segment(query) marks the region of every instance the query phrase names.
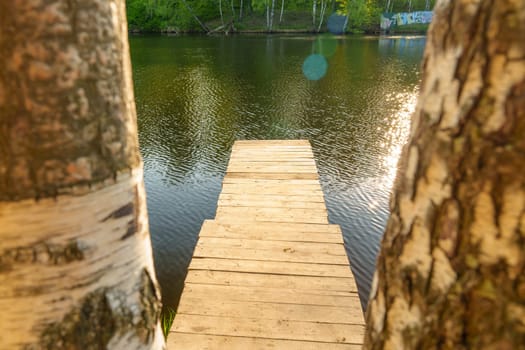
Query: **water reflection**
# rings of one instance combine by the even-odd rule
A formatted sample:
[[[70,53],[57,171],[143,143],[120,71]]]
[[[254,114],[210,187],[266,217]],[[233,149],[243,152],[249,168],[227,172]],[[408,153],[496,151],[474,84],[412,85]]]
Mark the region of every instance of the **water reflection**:
[[[316,42],[316,37],[258,36],[233,37],[131,37],[131,44],[141,147],[145,165],[145,177],[156,268],[163,291],[165,303],[175,306],[202,220],[215,216],[215,207],[231,146],[236,139],[306,138],[311,140],[318,165],[331,221],[341,225],[362,299],[366,301],[379,242],[388,216],[388,200],[401,146],[406,138],[419,80],[419,66],[425,39],[392,39],[336,37],[337,48],[332,56],[327,58],[329,67],[324,78],[318,81],[309,81],[302,74],[302,64]]]

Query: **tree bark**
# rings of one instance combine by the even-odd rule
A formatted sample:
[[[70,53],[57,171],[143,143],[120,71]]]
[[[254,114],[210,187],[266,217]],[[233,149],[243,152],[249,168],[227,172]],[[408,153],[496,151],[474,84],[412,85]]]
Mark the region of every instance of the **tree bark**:
[[[316,16],[317,4],[317,0],[313,0],[312,13],[312,20],[313,28],[315,28],[316,24]]]
[[[281,7],[279,20],[279,24],[281,24],[283,19],[284,9],[285,0],[281,0]]]
[[[222,0],[219,0],[219,9],[220,15],[221,23],[224,27],[224,21],[222,7]]]
[[[141,159],[139,154],[124,1],[13,0],[0,2],[0,160],[0,310],[0,349],[162,349],[164,341],[159,322],[160,296],[154,271],[147,217]]]
[[[317,30],[317,32],[320,32],[322,25],[324,21],[325,12],[328,4],[328,0],[321,0],[321,7],[319,24]]]
[[[244,4],[243,0],[240,0],[239,18],[239,21],[242,21],[243,11]]]
[[[235,18],[235,12],[234,7],[233,0],[230,0],[231,9],[232,13],[232,20],[236,19]]]
[[[271,10],[270,19],[269,31],[272,32],[273,28],[273,22],[275,10],[275,0],[272,0]]]
[[[266,0],[266,15],[267,29],[269,32],[270,28],[270,7],[269,0]]]
[[[391,214],[383,240],[367,313],[366,349],[523,349],[525,342],[525,44],[525,2],[521,0],[506,0],[450,1],[444,0],[437,3],[423,63],[423,79],[409,142],[404,149],[391,203]]]

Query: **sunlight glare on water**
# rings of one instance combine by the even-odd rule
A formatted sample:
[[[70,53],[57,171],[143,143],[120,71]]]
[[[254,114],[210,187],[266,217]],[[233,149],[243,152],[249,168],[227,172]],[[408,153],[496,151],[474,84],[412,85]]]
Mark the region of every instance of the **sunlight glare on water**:
[[[382,165],[387,171],[384,177],[385,186],[391,187],[393,184],[397,174],[398,162],[403,146],[408,138],[411,124],[411,119],[415,109],[417,100],[417,93],[412,92],[410,93],[399,93],[392,97],[393,100],[400,102],[400,106],[397,112],[390,118],[389,122],[392,127],[385,133],[385,142],[382,143],[382,147],[388,145],[387,151],[382,161]]]

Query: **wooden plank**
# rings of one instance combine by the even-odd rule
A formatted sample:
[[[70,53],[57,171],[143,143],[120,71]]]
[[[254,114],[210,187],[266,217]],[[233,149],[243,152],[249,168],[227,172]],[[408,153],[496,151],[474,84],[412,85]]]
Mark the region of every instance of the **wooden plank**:
[[[200,237],[196,247],[202,247],[217,248],[222,247],[229,248],[252,249],[276,251],[282,251],[290,254],[294,254],[294,252],[302,252],[327,254],[330,255],[347,257],[346,253],[342,244],[310,242],[278,241],[230,238],[208,237]]]
[[[327,222],[327,210],[324,208],[320,209],[288,208],[269,208],[261,207],[257,208],[245,207],[219,207],[217,210],[217,216],[222,215],[239,216],[237,215],[248,216],[275,217],[283,217],[315,219],[315,221],[302,221],[305,222],[319,222],[318,219],[322,219],[321,223]]]
[[[349,278],[329,277],[299,276],[295,276],[291,275],[287,276],[266,274],[242,273],[233,272],[193,270],[186,278],[187,282],[192,283],[230,285],[252,287],[295,289],[322,290],[341,291],[358,292],[353,277]]]
[[[221,207],[252,207],[275,208],[286,208],[307,209],[311,209],[326,210],[325,204],[320,202],[300,201],[292,201],[276,200],[272,200],[272,198],[265,199],[260,197],[256,200],[231,199],[227,200],[223,199],[219,199],[218,204]]]
[[[345,291],[317,290],[284,288],[273,288],[250,286],[241,286],[205,284],[186,282],[179,307],[183,304],[185,298],[200,298],[204,301],[210,298],[211,295],[220,295],[222,300],[263,302],[289,304],[337,306],[344,308],[349,308],[360,307],[360,301],[357,292]]]
[[[362,312],[360,307],[356,310],[334,306],[326,306],[255,302],[223,300],[219,294],[208,301],[203,303],[201,298],[185,298],[184,301],[177,310],[178,314],[231,317],[240,318],[252,318],[272,320],[296,321],[329,323],[346,324],[359,324],[362,320]]]
[[[291,185],[287,186],[284,184],[258,184],[240,183],[238,184],[226,183],[222,185],[222,194],[247,194],[270,195],[305,196],[315,196],[323,198],[323,193],[319,185]]]
[[[287,248],[291,250],[264,250],[255,248],[241,248],[219,247],[197,245],[194,252],[194,257],[230,258],[250,260],[251,259],[256,260],[279,261],[309,263],[317,261],[320,264],[348,264],[347,256],[333,255],[321,252],[315,253],[296,250],[296,248]]]
[[[309,140],[287,139],[289,140],[237,140],[234,145],[234,146],[238,146],[261,145],[275,145],[284,146],[289,145],[306,146],[310,147],[310,143]]]
[[[232,147],[232,153],[240,152],[244,152],[248,153],[252,152],[256,153],[257,152],[272,152],[276,153],[289,152],[297,152],[312,153],[312,151],[309,147],[305,146],[299,146],[289,145],[285,146],[271,145],[252,145],[254,146]]]
[[[312,224],[278,223],[280,224],[259,222],[256,226],[252,225],[248,226],[240,224],[221,224],[216,221],[206,220],[201,229],[199,237],[214,237],[252,239],[261,239],[300,242],[315,242],[338,243],[343,243],[341,232],[339,226],[335,225]]]
[[[275,230],[282,232],[326,233],[341,234],[341,228],[337,225],[315,224],[287,223],[278,224],[272,223],[259,223],[256,225],[247,226],[243,224],[227,223],[229,224],[220,223],[214,220],[205,220],[205,221],[202,227],[201,235],[211,231],[240,232],[248,234],[253,233],[260,233],[269,234]]]
[[[205,334],[194,334],[175,332],[171,332],[167,340],[168,349],[181,350],[247,350],[274,349],[297,350],[361,350],[362,346],[358,344],[328,343],[324,342],[302,341],[293,341],[289,340],[248,337],[230,336],[221,336]]]
[[[255,201],[259,200],[286,201],[298,202],[319,203],[324,205],[324,199],[323,194],[321,192],[314,194],[304,194],[300,195],[288,194],[289,195],[283,194],[255,193],[221,193],[218,200],[238,200]]]
[[[189,266],[188,270],[206,270],[255,273],[277,274],[288,275],[298,275],[327,277],[336,277],[349,278],[349,266],[344,264],[340,265],[335,265],[316,263],[301,263],[277,261],[246,260],[242,260],[235,258],[222,258],[194,257]]]
[[[223,222],[232,221],[242,222],[253,221],[280,222],[320,223],[324,223],[328,224],[328,218],[326,210],[312,209],[287,208],[284,210],[281,208],[271,208],[227,207],[218,207],[216,214],[216,219]]]
[[[252,165],[261,166],[303,166],[316,167],[315,160],[311,159],[306,159],[294,157],[287,160],[286,159],[280,160],[275,159],[263,160],[257,160],[252,158],[248,159],[249,158],[244,158],[234,159],[230,158],[230,165],[243,166],[254,166]]]
[[[317,174],[315,166],[309,165],[282,164],[280,165],[258,165],[254,164],[250,165],[246,165],[230,163],[227,169],[227,172],[238,172],[271,173],[289,173],[304,174]]]
[[[261,179],[232,179],[225,177],[223,183],[247,184],[272,185],[282,184],[293,185],[319,185],[319,180],[283,180]]]
[[[242,172],[227,172],[227,176],[231,178],[243,178],[274,179],[317,179],[319,175],[311,173],[264,173]]]
[[[227,317],[178,314],[173,325],[172,331],[183,333],[202,333],[216,335],[254,337],[259,337],[275,339],[301,340],[356,344],[362,343],[364,336],[364,325],[355,325],[293,321]]]

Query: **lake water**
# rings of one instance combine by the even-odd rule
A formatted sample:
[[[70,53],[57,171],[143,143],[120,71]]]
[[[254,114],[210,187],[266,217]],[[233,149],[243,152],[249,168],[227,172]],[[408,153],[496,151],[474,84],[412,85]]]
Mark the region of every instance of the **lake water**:
[[[333,37],[260,35],[256,36],[204,37],[135,36],[130,38],[141,150],[144,160],[148,207],[155,263],[165,305],[177,306],[186,271],[203,220],[214,218],[217,201],[233,142],[238,139],[309,139],[313,147],[328,208],[330,222],[341,225],[352,268],[357,280],[362,304],[366,305],[379,245],[389,212],[388,205],[400,150],[406,140],[420,80],[420,65],[426,37]],[[313,52],[326,55],[328,65],[325,76],[317,81],[309,81],[303,73],[303,63]]]

